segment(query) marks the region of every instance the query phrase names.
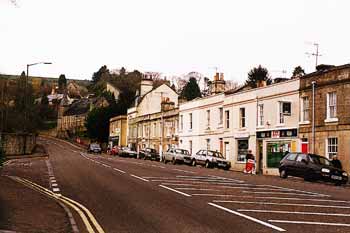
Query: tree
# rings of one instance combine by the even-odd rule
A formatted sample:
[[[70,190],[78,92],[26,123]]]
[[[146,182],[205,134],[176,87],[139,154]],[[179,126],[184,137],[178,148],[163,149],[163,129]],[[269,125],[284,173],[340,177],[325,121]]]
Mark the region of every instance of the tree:
[[[305,75],[305,71],[304,70],[301,66],[296,66],[298,67],[295,67],[293,71],[292,78],[297,78],[302,76]]]
[[[103,81],[108,81],[108,79],[109,79],[111,75],[109,71],[109,70],[106,65],[105,65],[101,67],[98,71],[93,74],[92,80],[93,84],[97,84],[100,81],[105,80]]]
[[[61,74],[59,77],[58,82],[58,86],[60,94],[61,93],[63,93],[67,86],[67,82],[66,78],[64,74]]]
[[[253,88],[255,88],[259,86],[262,82],[266,82],[266,85],[270,85],[272,82],[271,78],[269,76],[268,70],[260,65],[259,66],[254,68],[249,71],[248,75],[248,79],[246,80],[246,84]]]
[[[198,97],[201,97],[201,93],[200,89],[196,80],[196,78],[192,77],[191,77],[186,85],[182,91],[180,97],[185,99],[188,101],[192,100]]]
[[[109,131],[109,120],[113,115],[110,107],[106,107],[102,108],[95,108],[91,110],[88,114],[85,126],[86,126],[87,132],[89,138],[97,140],[100,142],[106,142],[108,141]]]

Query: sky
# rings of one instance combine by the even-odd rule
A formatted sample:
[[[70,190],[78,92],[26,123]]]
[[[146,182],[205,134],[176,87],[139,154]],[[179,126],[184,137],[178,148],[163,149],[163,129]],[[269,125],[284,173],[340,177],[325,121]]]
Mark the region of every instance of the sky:
[[[65,74],[67,78],[88,79],[104,64],[110,69],[118,69],[123,66],[128,70],[138,69],[142,72],[160,72],[166,75],[181,75],[194,71],[199,72],[211,78],[217,69],[225,74],[225,78],[243,83],[250,69],[260,64],[268,69],[272,77],[289,77],[295,66],[301,65],[307,73],[315,70],[315,57],[306,55],[306,52],[315,53],[314,43],[318,43],[320,52],[319,63],[339,65],[350,63],[350,0],[189,0],[42,0],[0,0],[0,74],[19,74],[26,69],[26,64],[38,62],[52,62],[52,65],[41,65],[31,66],[28,74],[49,77],[57,77],[61,74]]]

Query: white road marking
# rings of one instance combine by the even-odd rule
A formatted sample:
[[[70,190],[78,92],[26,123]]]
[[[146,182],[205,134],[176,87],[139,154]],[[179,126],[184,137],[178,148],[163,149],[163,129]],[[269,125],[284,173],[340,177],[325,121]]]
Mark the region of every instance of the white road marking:
[[[52,185],[51,183],[52,187],[57,187],[59,185],[56,183],[52,183]]]
[[[306,201],[323,202],[327,202],[342,203],[346,203],[350,204],[350,202],[348,201],[339,200],[327,199],[317,199],[305,198],[301,198],[283,197],[268,197],[250,196],[234,196],[237,198],[241,198],[258,199],[268,199],[283,200],[287,200],[302,201]]]
[[[210,184],[203,182],[197,182],[193,183],[193,182],[191,183],[163,183],[163,184],[175,186],[191,186],[195,187],[199,186],[203,186],[203,184],[212,185],[214,185],[216,187],[228,187],[226,188],[232,187],[232,188],[236,187],[238,188],[243,186],[244,187],[249,186],[253,186],[255,185],[245,184],[228,184],[225,186],[220,186],[224,184],[220,183],[210,183]]]
[[[58,188],[53,188],[53,192],[60,192],[60,189]]]
[[[257,202],[243,201],[219,200],[215,200],[212,202],[219,203],[228,203],[247,204],[254,204],[267,205],[271,205],[290,206],[294,206],[311,207],[330,208],[349,209],[350,209],[350,206],[342,206],[324,205],[306,204],[287,203],[283,203],[265,202]],[[193,193],[192,195],[194,195]]]
[[[217,208],[225,211],[236,215],[247,219],[260,224],[278,231],[282,232],[286,231],[285,229],[281,228],[263,221],[260,220],[244,214],[237,212],[227,208],[221,206],[213,203],[207,203],[210,205]]]
[[[206,180],[200,179],[193,179],[187,178],[189,179],[170,178],[159,178],[155,180],[152,181],[160,182],[164,181],[171,182],[187,182],[185,181],[193,182],[197,181],[198,182],[215,183],[226,184],[237,184],[237,183],[230,181],[222,181],[218,182],[218,180],[214,180],[210,179]]]
[[[109,168],[111,168],[111,166],[107,165],[102,163],[102,166]]]
[[[295,192],[293,193],[288,191],[286,192],[256,192],[246,191],[242,191],[243,193],[258,194],[271,194],[286,195],[291,195],[295,196],[293,195],[302,196],[311,196],[316,197],[320,195],[311,194],[301,193],[295,193]]]
[[[169,190],[174,192],[178,193],[187,197],[191,197],[192,196],[188,194],[177,190],[171,188],[163,185],[158,185],[161,187]]]
[[[200,188],[175,188],[178,190],[191,190],[198,191],[196,190],[201,191],[223,191],[221,190],[212,189]]]
[[[113,168],[113,170],[123,173],[127,173],[126,172],[116,168]]]
[[[149,180],[143,178],[132,174],[130,176],[134,177],[138,179],[142,180],[146,182],[149,182]]]
[[[239,183],[244,183],[244,181],[236,179],[229,178],[217,176],[209,175],[211,177],[217,178],[225,180],[228,180],[235,181]]]
[[[311,215],[329,216],[334,216],[349,217],[350,215],[350,214],[331,213],[313,212],[308,212],[290,211],[280,211],[268,210],[250,209],[239,209],[236,211],[242,212],[246,212],[263,213],[271,213],[286,214]]]
[[[306,191],[295,189],[287,188],[278,186],[270,185],[265,185],[263,186],[268,186],[274,188],[278,188],[290,191],[295,191],[303,193],[312,194],[321,196],[330,197],[330,195],[323,194],[312,192]]]
[[[267,220],[270,222],[280,223],[295,224],[299,224],[316,225],[333,226],[337,226],[350,227],[350,224],[340,223],[318,222],[299,221],[295,221],[281,220]]]
[[[196,172],[189,171],[178,169],[173,169],[171,170],[183,172],[186,173],[188,173],[195,174]]]

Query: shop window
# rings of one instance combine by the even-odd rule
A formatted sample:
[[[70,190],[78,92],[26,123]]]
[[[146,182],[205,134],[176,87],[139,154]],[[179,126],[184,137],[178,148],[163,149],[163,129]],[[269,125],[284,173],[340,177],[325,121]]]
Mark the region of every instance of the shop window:
[[[285,155],[290,152],[291,148],[291,142],[289,141],[281,141],[277,142],[273,142],[267,143],[267,167],[270,168],[278,168],[280,162]]]
[[[327,156],[330,160],[331,159],[335,156],[337,156],[338,148],[338,139],[336,138],[328,138],[327,141]]]
[[[244,162],[247,154],[248,153],[249,143],[248,139],[243,139],[245,140],[237,140],[238,145],[237,149],[238,147],[237,160],[239,162]]]

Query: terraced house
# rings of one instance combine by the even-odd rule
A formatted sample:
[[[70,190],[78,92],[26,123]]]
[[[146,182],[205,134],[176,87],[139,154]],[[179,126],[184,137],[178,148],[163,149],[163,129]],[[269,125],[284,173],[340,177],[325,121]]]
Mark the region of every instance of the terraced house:
[[[310,73],[300,78],[300,137],[302,141],[302,150],[305,152],[310,152],[322,155],[332,159],[335,155],[340,159],[343,165],[343,170],[350,171],[350,90],[350,64],[338,66],[319,65],[316,72]]]

